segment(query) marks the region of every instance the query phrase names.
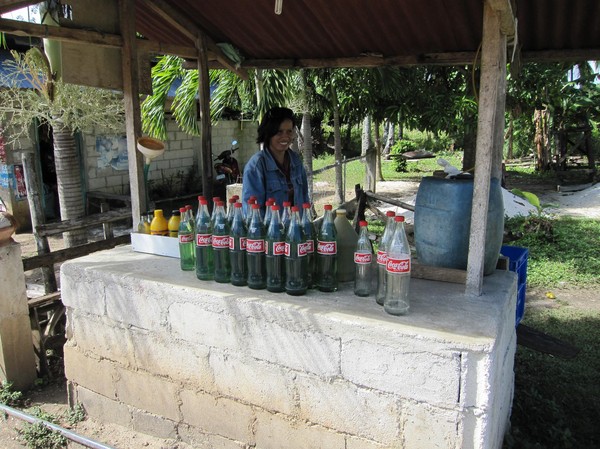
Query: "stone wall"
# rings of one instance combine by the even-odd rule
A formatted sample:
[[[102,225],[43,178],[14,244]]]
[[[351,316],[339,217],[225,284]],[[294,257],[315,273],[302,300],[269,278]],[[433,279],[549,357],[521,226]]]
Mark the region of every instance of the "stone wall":
[[[511,272],[499,272],[485,278],[483,297],[464,297],[464,286],[412,279],[412,314],[401,318],[388,315],[370,298],[356,298],[348,284],[332,295],[311,291],[306,296],[296,297],[196,280],[194,272],[181,272],[178,260],[134,252],[127,246],[66,262],[61,269],[62,296],[68,315],[68,341],[65,348],[65,366],[72,402],[80,402],[91,416],[160,437],[178,438],[198,447],[231,448],[296,448],[359,449],[382,448],[500,448],[509,417],[512,396],[515,329],[516,276]]]

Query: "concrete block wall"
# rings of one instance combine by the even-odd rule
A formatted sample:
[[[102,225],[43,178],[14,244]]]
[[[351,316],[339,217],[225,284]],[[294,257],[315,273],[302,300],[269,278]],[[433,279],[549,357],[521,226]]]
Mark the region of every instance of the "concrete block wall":
[[[190,168],[195,166],[199,168],[200,147],[201,141],[199,137],[192,136],[180,130],[174,120],[168,120],[167,127],[166,152],[151,162],[149,173],[149,180],[158,181],[175,176],[180,172],[186,175]],[[129,179],[128,170],[116,170],[110,166],[103,168],[98,167],[99,154],[96,150],[96,130],[83,135],[84,170],[88,190],[125,195],[129,194]],[[255,142],[257,124],[251,121],[220,121],[213,125],[211,138],[213,159],[222,151],[230,148],[232,140],[237,140],[241,149],[234,154],[241,168],[253,153],[259,149]]]
[[[407,317],[391,317],[371,299],[354,297],[348,284],[332,295],[312,291],[300,298],[197,280],[193,272],[181,272],[178,260],[133,252],[126,246],[64,263],[61,272],[62,295],[68,318],[68,340],[65,350],[65,368],[73,402],[80,402],[91,416],[162,437],[175,437],[199,447],[232,448],[455,448],[499,448],[509,419],[513,377],[512,362],[516,345],[514,323],[516,280],[514,273],[502,272],[486,277],[483,297],[466,298],[460,285],[417,280],[412,281],[413,309]]]

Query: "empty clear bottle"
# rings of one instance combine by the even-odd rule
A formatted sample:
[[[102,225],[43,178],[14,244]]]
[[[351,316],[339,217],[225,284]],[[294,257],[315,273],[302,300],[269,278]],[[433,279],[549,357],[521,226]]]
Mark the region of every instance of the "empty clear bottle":
[[[243,286],[247,285],[247,274],[246,245],[247,231],[244,220],[241,203],[235,201],[229,240],[229,251],[231,270],[231,284],[238,286]]]
[[[332,292],[337,290],[337,237],[333,214],[331,205],[324,205],[324,216],[317,238],[316,265],[315,283],[320,291],[327,292]]]
[[[378,247],[377,256],[377,270],[378,282],[376,296],[376,301],[379,305],[383,305],[386,292],[386,268],[388,253],[388,246],[395,228],[395,223],[394,219],[395,213],[392,211],[387,211],[386,214],[387,217],[385,227]]]
[[[363,297],[371,295],[372,275],[371,269],[372,265],[372,258],[373,252],[371,242],[368,235],[368,227],[366,221],[360,221],[359,223],[360,229],[359,236],[354,254],[355,273],[354,288],[354,294]]]
[[[248,277],[247,282],[249,287],[253,289],[262,289],[266,288],[266,268],[265,245],[265,231],[260,213],[260,205],[253,203],[250,222],[247,235],[246,255],[248,268]]]
[[[231,274],[229,250],[229,227],[225,213],[223,202],[217,201],[215,205],[214,220],[214,226],[212,240],[212,244],[214,256],[214,281],[222,283],[229,283]]]
[[[306,242],[299,217],[299,209],[296,205],[291,208],[291,216],[285,240],[285,273],[286,275],[285,288],[286,293],[296,296],[305,294],[308,287],[307,276],[308,267],[307,262]]]
[[[394,315],[403,315],[408,313],[410,308],[410,298],[409,293],[411,269],[411,253],[404,227],[404,216],[395,216],[396,225],[392,239],[390,241],[386,266],[386,295],[384,301],[384,310],[388,313]]]
[[[214,261],[212,243],[212,236],[213,230],[207,205],[207,200],[202,197],[199,201],[199,206],[196,221],[196,275],[199,280],[212,280],[214,277]]]
[[[275,292],[283,292],[285,288],[285,237],[279,215],[279,206],[273,205],[271,208],[270,221],[266,236],[266,285],[268,291]]]
[[[195,235],[194,224],[191,218],[191,212],[184,207],[179,209],[180,219],[178,230],[180,261],[180,266],[183,271],[191,271],[195,269]]]

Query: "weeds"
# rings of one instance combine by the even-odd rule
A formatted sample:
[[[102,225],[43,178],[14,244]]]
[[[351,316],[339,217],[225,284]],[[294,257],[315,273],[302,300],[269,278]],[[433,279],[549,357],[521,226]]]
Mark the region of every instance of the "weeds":
[[[4,381],[0,385],[0,403],[13,407],[22,406],[23,397],[22,392],[13,390],[13,383]]]
[[[40,422],[32,424],[26,424],[20,429],[18,431],[26,443],[28,448],[33,449],[61,449],[66,447],[67,439],[62,435],[50,429]],[[39,419],[55,424],[58,424],[58,417],[52,414],[45,412],[38,407],[35,407],[28,412]]]

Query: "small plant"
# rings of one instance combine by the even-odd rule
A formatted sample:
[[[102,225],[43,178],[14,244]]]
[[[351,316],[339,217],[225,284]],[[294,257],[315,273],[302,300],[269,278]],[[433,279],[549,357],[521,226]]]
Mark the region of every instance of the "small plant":
[[[66,447],[67,443],[67,439],[62,435],[53,431],[40,422],[24,425],[23,428],[19,429],[19,433],[25,441],[28,448],[33,449],[62,449]],[[40,407],[35,407],[29,412],[33,415],[42,420],[55,424],[57,424],[58,419],[55,415],[45,412]]]
[[[404,139],[395,143],[391,148],[390,153],[393,155],[397,155],[394,160],[394,168],[396,172],[407,172],[407,162],[404,158],[399,156],[407,152],[411,151],[415,151],[419,149],[417,143],[413,141]]]
[[[10,406],[18,406],[22,404],[22,392],[13,390],[13,386],[12,382],[3,381],[0,386],[0,403]]]
[[[513,189],[511,192],[527,201],[536,208],[538,214],[530,214],[522,222],[520,231],[523,233],[530,233],[535,235],[546,241],[550,242],[554,241],[553,228],[553,220],[548,216],[543,213],[543,206],[542,206],[538,196],[530,192],[525,192],[518,189]]]
[[[81,404],[77,404],[66,413],[65,418],[69,425],[73,426],[82,421],[85,420],[86,416],[85,410]]]

